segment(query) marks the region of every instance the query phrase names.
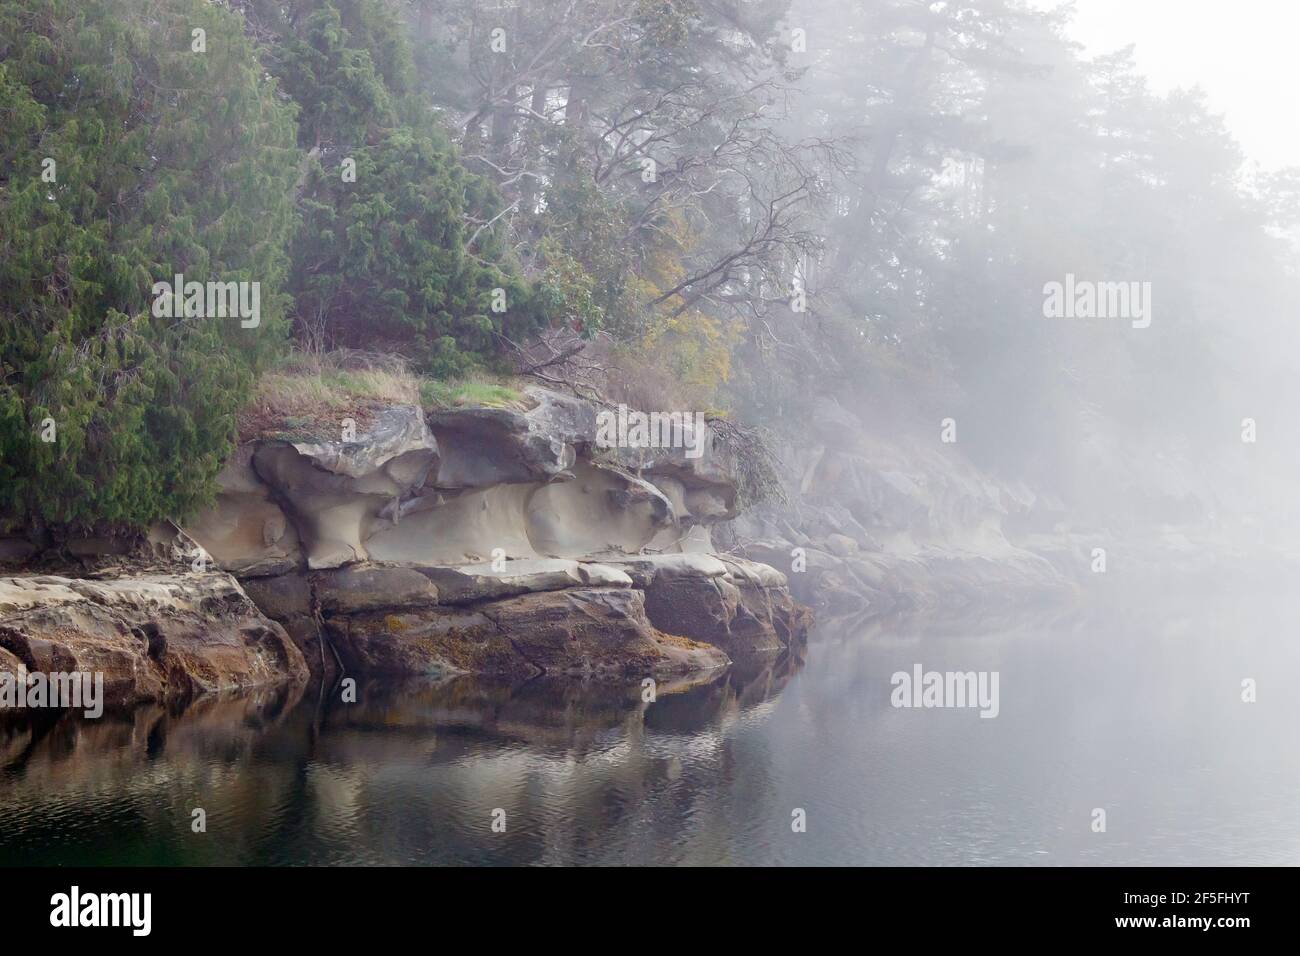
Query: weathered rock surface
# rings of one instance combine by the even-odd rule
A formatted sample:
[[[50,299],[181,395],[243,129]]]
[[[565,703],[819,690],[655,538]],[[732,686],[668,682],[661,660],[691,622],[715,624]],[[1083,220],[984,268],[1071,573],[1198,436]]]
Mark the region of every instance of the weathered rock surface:
[[[244,590],[261,612],[281,626],[302,655],[306,665],[313,676],[329,675],[337,671],[337,662],[327,642],[323,639],[311,583],[305,574],[294,572],[274,577],[247,578],[242,583]]]
[[[0,613],[11,615],[9,650],[90,660],[112,670],[121,699],[152,699],[311,673],[490,674],[525,679],[542,674],[590,677],[679,675],[726,666],[731,657],[781,651],[800,639],[806,622],[791,603],[782,573],[743,558],[710,555],[709,527],[735,513],[736,485],[709,429],[689,437],[700,458],[680,449],[597,450],[597,408],[587,401],[530,388],[521,408],[462,408],[426,414],[416,406],[396,406],[373,411],[352,440],[268,438],[243,445],[221,471],[217,504],[178,531],[150,536],[156,559],[190,562],[204,551],[218,567],[242,576],[246,593],[223,571],[191,575],[136,574],[115,579],[13,579],[0,590]]]
[[[0,646],[5,652],[0,669],[12,669],[12,657],[29,671],[103,673],[105,701],[111,706],[179,698],[306,678],[307,669],[299,651],[280,626],[266,619],[227,573],[212,572],[196,574],[149,574],[121,580],[74,579],[54,576],[0,577]]]
[[[681,518],[689,524],[710,524],[733,518],[738,514],[736,484],[728,456],[719,446],[715,432],[706,424],[696,434],[696,422],[687,416],[683,422],[685,434],[680,447],[622,448],[615,450],[615,456],[622,465],[654,483],[668,495]]]
[[[583,557],[610,550],[632,553],[640,552],[662,529],[676,528],[676,515],[668,498],[655,486],[620,469],[580,461],[575,467],[573,481],[555,482],[539,487],[526,504],[526,534],[538,554],[554,557]]]
[[[251,456],[253,469],[276,499],[282,502],[302,539],[309,568],[331,568],[369,557],[363,542],[382,518],[387,524],[399,515],[402,503],[420,491],[438,459],[438,446],[418,407],[396,406],[382,410],[369,428],[354,441],[302,443],[272,441],[258,444]],[[204,547],[211,551],[197,527],[191,532]]]
[[[386,566],[352,566],[316,574],[313,578],[315,598],[320,611],[325,614],[351,614],[377,610],[392,610],[437,604],[440,598],[439,590],[429,578],[413,568]]]
[[[525,393],[531,408],[525,411],[499,408],[466,408],[433,412],[428,421],[443,450],[436,483],[439,488],[481,488],[502,484],[547,482],[556,477],[567,477],[579,456],[579,448],[592,442],[596,428],[596,409],[589,402],[538,388],[528,388]]]
[[[450,674],[465,672],[521,677],[545,674],[593,677],[673,675],[714,669],[728,664],[727,656],[717,649],[659,631],[646,620],[643,593],[629,588],[578,588],[559,591],[543,591],[466,606],[433,606],[396,613],[372,613],[327,619],[328,632],[347,668],[365,673]]]
[[[709,578],[722,576],[727,573],[727,566],[715,556],[708,554],[684,553],[652,554],[610,559],[631,577],[635,586],[645,588],[657,579],[696,578]]]
[[[527,533],[527,505],[537,486],[529,484],[505,484],[486,488],[449,493],[435,492],[409,502],[396,521],[376,527],[366,542],[366,548],[373,561],[429,565],[472,563],[488,560],[497,548],[510,558],[537,557]]]
[[[508,558],[587,558],[604,553],[637,554],[648,547],[659,552],[708,548],[707,527],[735,515],[736,486],[707,426],[701,436],[688,436],[701,455],[689,458],[685,448],[597,450],[597,407],[590,402],[532,387],[524,395],[528,408],[459,408],[425,414],[413,405],[385,408],[352,442],[263,440],[242,446],[220,474],[218,502],[185,528],[222,568],[246,577],[279,575],[295,569],[329,569],[363,561],[431,566],[480,563],[501,552]]]
[[[745,656],[780,651],[800,642],[808,624],[783,588],[784,576],[762,564],[729,557],[725,562],[706,554],[633,557],[621,564],[557,559],[532,559],[450,567],[356,565],[341,569],[251,580],[248,589],[266,614],[281,624],[301,650],[312,670],[332,671],[335,655],[347,673],[493,674],[519,678],[542,673],[590,676],[683,674],[726,664],[730,654]]]
[[[728,574],[722,576],[702,577],[657,577],[646,586],[646,613],[656,627],[722,648],[734,658],[746,658],[779,652],[798,642],[811,623],[808,611],[794,603],[784,585],[765,586],[749,576]]]
[[[566,559],[534,559],[503,562],[498,570],[490,563],[449,567],[423,567],[418,571],[437,585],[441,604],[463,604],[532,592],[591,586],[632,587],[632,578],[616,567],[595,563],[583,563]]]
[[[280,574],[298,567],[304,561],[297,529],[273,496],[270,489],[257,475],[252,465],[253,446],[245,445],[237,448],[217,477],[219,492],[215,506],[201,513],[189,527],[190,534],[219,566],[233,573],[248,576]]]
[[[664,529],[676,527],[670,501],[654,486],[620,470],[581,461],[573,465],[568,479],[542,484],[505,484],[479,489],[430,493],[405,503],[398,521],[375,525],[364,546],[371,560],[432,566],[483,562],[498,550],[510,559],[553,557],[578,558],[609,550],[636,553]]]

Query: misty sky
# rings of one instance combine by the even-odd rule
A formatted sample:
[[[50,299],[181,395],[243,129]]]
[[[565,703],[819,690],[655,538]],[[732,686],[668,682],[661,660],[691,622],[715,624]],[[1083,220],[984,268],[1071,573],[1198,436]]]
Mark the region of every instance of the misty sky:
[[[1295,37],[1300,26],[1300,3],[1295,0],[1075,0],[1076,16],[1070,33],[1093,55],[1135,42],[1137,61],[1157,91],[1199,85],[1207,92],[1211,106],[1225,115],[1227,123],[1248,157],[1267,167],[1300,165],[1300,121],[1297,117],[1297,91],[1300,87],[1300,57],[1295,48]],[[1036,0],[1044,8],[1060,5],[1052,0]]]

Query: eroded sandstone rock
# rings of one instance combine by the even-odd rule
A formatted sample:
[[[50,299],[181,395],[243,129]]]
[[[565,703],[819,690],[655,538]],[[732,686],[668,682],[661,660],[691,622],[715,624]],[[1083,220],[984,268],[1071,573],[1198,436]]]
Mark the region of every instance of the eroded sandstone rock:
[[[720,650],[656,630],[646,618],[643,592],[628,588],[576,588],[558,591],[537,592],[465,606],[434,606],[397,613],[373,613],[328,619],[327,628],[347,668],[366,673],[445,674],[464,672],[519,677],[547,674],[588,677],[681,674],[726,666],[728,658]]]
[[[416,569],[398,566],[352,566],[315,574],[312,579],[317,606],[324,615],[352,614],[376,610],[396,610],[411,607],[420,607],[439,603],[439,590],[429,578]]]
[[[347,671],[395,673],[607,673],[625,664],[634,670],[714,667],[727,659],[719,647],[746,654],[786,647],[796,626],[782,573],[752,561],[712,556],[709,527],[735,514],[736,485],[710,431],[691,438],[699,459],[680,449],[595,449],[596,405],[539,389],[528,389],[521,408],[452,408],[422,417],[418,408],[388,408],[353,442],[261,441],[245,447],[225,471],[217,511],[195,522],[195,536],[223,566],[239,567],[257,604],[282,626],[313,672],[330,673],[336,661]],[[689,637],[717,645],[702,651]],[[274,516],[282,515],[288,527],[281,533]]]
[[[627,572],[637,587],[644,588],[656,580],[669,580],[683,577],[692,578],[709,578],[722,576],[727,573],[727,566],[714,555],[693,553],[666,553],[609,558],[609,562]]]
[[[464,408],[432,412],[428,420],[443,452],[436,479],[438,488],[481,488],[499,484],[545,482],[557,477],[567,477],[578,456],[578,447],[591,441],[595,433],[595,410],[589,403],[542,389],[528,389],[525,394],[532,407],[525,411],[503,408]]]
[[[230,575],[216,571],[199,574],[144,574],[128,579],[93,580],[46,576],[0,577],[0,646],[28,670],[49,673],[82,671],[103,674],[105,699],[109,705],[123,705],[145,700],[161,700],[306,678],[308,672],[299,651],[280,626],[264,618]]]
[[[313,676],[330,675],[338,669],[333,651],[323,639],[311,582],[306,574],[297,572],[282,575],[245,579],[242,583],[245,591],[262,613],[280,625],[298,649]]]
[[[708,525],[733,518],[739,513],[736,481],[729,461],[712,428],[705,423],[699,435],[695,434],[696,423],[688,418],[684,423],[687,432],[680,447],[638,448],[618,448],[613,454],[621,465],[659,487],[668,496],[684,525]]]
[[[692,459],[684,448],[596,449],[596,405],[540,388],[528,388],[524,408],[456,408],[425,414],[413,405],[381,409],[354,442],[263,440],[242,446],[220,474],[218,503],[191,522],[186,529],[222,568],[247,576],[275,576],[301,566],[315,571],[365,561],[433,566],[479,563],[501,552],[508,558],[586,558],[603,553],[710,549],[707,528],[736,514],[736,485],[708,427],[690,442],[703,453]]]
[[[257,475],[252,466],[253,445],[238,446],[217,477],[219,492],[215,505],[203,512],[187,526],[187,531],[221,568],[245,576],[281,574],[297,568],[303,560],[301,545],[296,529],[272,494],[270,489]]]
[[[402,503],[420,491],[438,459],[438,448],[419,407],[395,406],[383,409],[356,442],[260,442],[252,453],[252,467],[296,525],[310,569],[336,567],[369,557],[363,542],[379,524],[389,525],[399,516]],[[208,545],[196,534],[201,544]]]
[[[502,562],[498,569],[491,562],[453,567],[423,567],[418,570],[437,586],[441,604],[463,604],[533,592],[590,586],[632,587],[632,579],[616,567],[595,563],[582,563],[567,559],[533,559]]]
[[[709,427],[686,443],[703,452],[697,459],[681,448],[597,449],[597,405],[531,387],[516,408],[455,408],[426,415],[415,405],[373,409],[353,440],[270,438],[242,445],[222,468],[216,505],[180,529],[159,526],[149,538],[154,560],[190,566],[196,554],[242,576],[247,594],[223,571],[189,575],[146,574],[97,580],[30,576],[0,580],[0,614],[8,653],[48,664],[86,661],[111,674],[119,700],[154,699],[314,674],[367,673],[623,676],[678,675],[722,667],[734,656],[787,648],[803,624],[780,571],[744,558],[713,556],[709,528],[735,514],[737,485]]]
[[[459,673],[482,673],[526,677],[535,673],[490,619],[478,611],[470,608],[429,606],[424,608],[389,613],[377,612],[329,619],[325,625],[328,637],[348,673],[398,675],[440,676]]]
[[[525,510],[527,538],[538,554],[554,557],[584,557],[608,551],[635,553],[645,546],[663,529],[675,526],[676,516],[670,500],[655,486],[621,469],[582,462],[574,466],[573,480],[551,483],[538,488],[528,500]]]
[[[503,484],[491,487],[447,494],[439,492],[414,499],[396,522],[377,527],[364,545],[371,559],[382,562],[433,565],[475,563],[490,559],[494,549],[500,548],[507,558],[528,558],[538,556],[527,534],[527,504],[538,486],[530,484]]]
[[[784,574],[764,564],[735,557],[689,554],[633,557],[622,564],[645,591],[646,613],[656,628],[720,647],[735,658],[778,652],[801,639],[811,623],[808,613],[791,599]]]

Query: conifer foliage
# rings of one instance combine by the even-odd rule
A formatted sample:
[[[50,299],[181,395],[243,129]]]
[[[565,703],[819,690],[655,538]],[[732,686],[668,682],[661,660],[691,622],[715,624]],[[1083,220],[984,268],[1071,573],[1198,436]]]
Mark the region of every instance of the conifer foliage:
[[[312,344],[401,351],[427,372],[460,372],[493,351],[499,331],[517,335],[535,319],[534,294],[512,266],[492,224],[503,204],[491,183],[465,169],[429,106],[412,96],[414,63],[404,23],[382,0],[216,3],[195,0],[15,0],[0,7],[0,519],[33,526],[142,526],[159,517],[183,517],[208,500],[254,377],[295,333]],[[180,274],[186,282],[258,283],[262,316],[254,329],[231,317],[155,309],[154,285]]]
[[[299,227],[292,249],[292,288],[301,336],[335,345],[404,352],[426,371],[441,375],[459,373],[495,349],[494,332],[518,333],[535,318],[531,292],[510,265],[493,228],[503,203],[487,180],[466,170],[438,122],[427,94],[417,94],[409,30],[398,14],[401,6],[377,0],[333,0],[317,3],[250,3],[244,11],[257,34],[269,37],[264,59],[300,108],[298,142],[306,152]]]
[[[202,503],[230,445],[234,419],[258,363],[283,336],[285,249],[293,223],[293,186],[296,173],[294,112],[267,77],[237,14],[201,0],[12,0],[0,7],[0,514],[31,524],[142,524],[161,515],[182,515]],[[179,273],[188,281],[259,282],[262,290],[260,327],[250,330],[230,318],[154,317],[152,285]]]

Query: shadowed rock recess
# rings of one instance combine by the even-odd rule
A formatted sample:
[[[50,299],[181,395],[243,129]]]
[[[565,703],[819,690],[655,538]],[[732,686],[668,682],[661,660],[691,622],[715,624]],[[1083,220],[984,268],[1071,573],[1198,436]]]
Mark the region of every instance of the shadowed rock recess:
[[[711,553],[710,525],[736,517],[736,483],[711,440],[700,443],[702,458],[687,458],[684,449],[607,450],[596,447],[596,406],[578,399],[531,387],[519,408],[465,408],[426,414],[416,406],[375,409],[352,441],[257,440],[238,447],[219,476],[217,502],[183,528],[156,529],[152,542],[172,554],[209,555],[211,570],[96,581],[34,576],[0,578],[0,671],[21,661],[28,669],[106,670],[109,700],[124,702],[251,685],[314,673],[448,675],[471,673],[521,678],[550,675],[627,679],[710,672],[738,659],[777,654],[804,640],[811,614],[790,597],[785,575],[762,563]]]

